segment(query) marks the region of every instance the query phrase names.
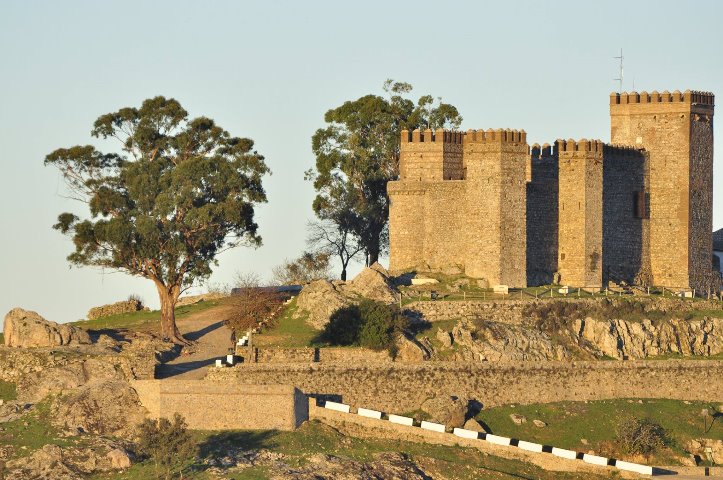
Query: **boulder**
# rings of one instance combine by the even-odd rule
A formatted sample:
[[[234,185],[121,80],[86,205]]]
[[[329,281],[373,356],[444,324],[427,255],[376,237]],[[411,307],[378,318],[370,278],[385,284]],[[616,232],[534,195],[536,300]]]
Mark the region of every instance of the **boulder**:
[[[397,338],[396,343],[396,350],[397,350],[394,361],[405,363],[418,363],[429,359],[430,355],[428,351],[415,339],[401,333]]]
[[[74,344],[88,344],[92,343],[89,335],[84,329],[48,321],[37,313],[19,308],[13,308],[4,318],[4,337],[6,346],[22,348],[39,347],[50,347]]]
[[[527,418],[523,415],[515,413],[511,413],[513,414],[510,414],[510,418],[516,426],[517,425],[522,425],[522,424],[527,422]]]
[[[359,295],[365,298],[388,304],[399,302],[399,293],[390,286],[390,281],[388,272],[379,263],[375,263],[371,266],[363,269],[350,283],[345,286],[346,291]]]
[[[472,418],[470,418],[465,422],[463,427],[464,429],[473,431],[477,432],[488,433],[482,425],[476,420]]]
[[[451,348],[453,344],[453,338],[450,332],[447,331],[440,328],[439,327],[436,336],[442,345],[447,348]]]
[[[460,397],[440,396],[425,400],[419,408],[430,415],[430,421],[443,424],[447,427],[452,428],[460,428],[464,426],[468,411],[468,400]]]
[[[533,422],[534,425],[539,428],[543,428],[547,426],[546,422],[543,421],[538,419],[534,419]]]
[[[110,468],[114,469],[114,470],[130,468],[132,464],[132,461],[128,453],[124,449],[118,448],[109,451],[106,456],[110,464]]]
[[[327,280],[318,280],[305,285],[302,289],[297,298],[297,307],[302,310],[308,313],[307,323],[313,327],[320,330],[324,328],[329,321],[330,316],[338,309],[350,303],[349,301],[333,283]]]
[[[146,413],[145,409],[140,403],[137,393],[127,382],[120,380],[106,380],[88,384],[66,395],[60,396],[53,402],[52,409],[53,424],[69,434],[87,433],[127,438],[131,438],[135,431],[136,426],[144,420]]]

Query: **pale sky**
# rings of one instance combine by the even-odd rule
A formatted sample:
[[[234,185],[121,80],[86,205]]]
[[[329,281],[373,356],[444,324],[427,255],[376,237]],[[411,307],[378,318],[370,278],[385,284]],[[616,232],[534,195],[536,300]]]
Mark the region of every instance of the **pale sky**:
[[[387,77],[412,83],[415,97],[429,93],[457,106],[464,118],[462,128],[525,128],[529,143],[553,142],[557,138],[597,138],[609,142],[608,94],[617,88],[617,53],[625,49],[625,89],[651,90],[697,89],[723,95],[723,28],[723,2],[607,1],[388,2],[240,1],[0,1],[0,267],[0,316],[15,306],[37,311],[50,320],[63,322],[83,318],[90,307],[120,300],[135,292],[155,307],[158,299],[151,281],[87,268],[69,268],[66,257],[73,247],[70,240],[50,228],[61,211],[83,212],[81,205],[62,199],[63,183],[56,170],[42,165],[45,155],[57,148],[94,142],[89,132],[96,117],[160,94],[178,99],[192,116],[204,115],[213,118],[233,135],[252,138],[274,173],[264,181],[269,200],[256,211],[264,246],[256,250],[240,248],[221,255],[211,282],[230,283],[236,271],[256,272],[265,277],[285,258],[297,257],[305,247],[305,224],[312,216],[313,187],[302,176],[314,163],[310,139],[328,109],[369,93],[379,93]],[[723,228],[722,135],[716,121],[714,227]]]

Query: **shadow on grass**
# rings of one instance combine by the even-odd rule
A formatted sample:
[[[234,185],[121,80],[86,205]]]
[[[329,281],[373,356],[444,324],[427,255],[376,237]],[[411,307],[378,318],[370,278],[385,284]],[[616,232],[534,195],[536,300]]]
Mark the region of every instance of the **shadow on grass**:
[[[278,446],[272,439],[278,434],[276,430],[266,430],[262,431],[226,431],[212,434],[199,444],[199,457],[202,459],[217,459],[229,456],[229,452],[245,452],[263,449],[272,449]],[[207,465],[197,465],[194,469],[201,470],[205,470],[210,467]]]

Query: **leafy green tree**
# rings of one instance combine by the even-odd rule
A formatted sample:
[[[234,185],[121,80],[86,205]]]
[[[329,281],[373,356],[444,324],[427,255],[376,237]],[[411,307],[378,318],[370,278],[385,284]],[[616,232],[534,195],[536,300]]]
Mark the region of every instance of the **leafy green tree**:
[[[120,152],[102,153],[90,145],[58,149],[46,156],[45,164],[55,166],[60,170],[73,197],[87,204],[90,211],[90,218],[82,220],[72,213],[61,213],[54,228],[72,237],[76,250],[67,257],[71,264],[113,269],[153,280],[158,292],[161,306],[161,331],[164,338],[177,343],[186,343],[176,327],[174,308],[180,293],[196,282],[209,278],[217,253],[240,244],[259,246],[261,241],[254,218],[254,204],[267,201],[261,178],[269,172],[262,156],[253,150],[253,140],[233,137],[207,117],[189,119],[188,114],[176,100],[159,96],[144,101],[139,109],[128,107],[98,117],[91,133],[94,137],[119,140]]]
[[[385,96],[369,94],[327,111],[324,118],[327,126],[316,131],[312,138],[312,149],[316,159],[316,168],[307,171],[305,177],[313,182],[317,195],[313,203],[313,209],[320,219],[333,221],[355,219],[353,234],[364,248],[367,265],[375,263],[388,244],[388,225],[389,201],[386,190],[387,181],[398,179],[399,169],[400,135],[402,129],[431,128],[457,128],[463,120],[456,108],[425,94],[415,102],[406,97],[413,88],[407,83],[387,80],[384,85]],[[338,216],[339,208],[346,205],[354,215]]]
[[[146,419],[138,427],[138,437],[136,443],[136,452],[142,456],[153,461],[157,479],[168,479],[172,478],[174,470],[178,470],[182,478],[183,465],[196,453],[196,444],[182,416],[176,413],[172,421],[163,417],[158,420]]]

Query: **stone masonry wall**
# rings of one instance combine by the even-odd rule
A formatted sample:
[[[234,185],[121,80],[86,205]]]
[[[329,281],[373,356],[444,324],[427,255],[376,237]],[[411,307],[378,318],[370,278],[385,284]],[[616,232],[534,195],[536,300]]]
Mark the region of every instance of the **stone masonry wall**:
[[[561,284],[577,287],[602,287],[602,230],[603,144],[599,141],[588,141],[560,140],[556,143],[559,154],[559,251],[558,266]]]
[[[605,147],[604,151],[603,168],[603,280],[624,281],[630,284],[635,283],[636,277],[641,274],[641,279],[651,283],[648,246],[649,189],[647,185],[647,163],[644,153],[634,148]],[[640,201],[645,211],[637,211],[636,201]]]
[[[526,213],[527,220],[526,231],[527,240],[526,245],[527,285],[553,284],[553,275],[558,269],[558,200],[559,189],[558,158],[551,155],[551,147],[547,145],[543,146],[533,145],[531,151],[531,181],[527,184]]]
[[[610,103],[612,143],[645,148],[649,155],[650,215],[650,264],[653,284],[677,288],[692,286],[692,275],[689,249],[692,235],[710,236],[710,229],[705,232],[691,230],[691,142],[692,116],[698,114],[713,116],[713,95],[687,91],[682,94],[676,91],[671,94],[667,92],[649,94],[645,92],[626,94],[612,94]],[[712,215],[712,211],[701,209],[698,214],[708,217]],[[702,163],[713,162],[707,157]],[[706,166],[705,171],[713,166]]]
[[[713,116],[703,113],[692,113],[691,136],[691,154],[690,176],[691,198],[690,241],[690,265],[691,285],[702,292],[710,290],[720,291],[720,276],[712,273],[712,217],[710,213],[713,207]]]
[[[665,398],[685,400],[701,400],[718,402],[723,400],[723,361],[627,361],[623,362],[520,362],[505,364],[434,362],[410,365],[396,364],[348,365],[301,364],[272,365],[252,364],[226,368],[211,368],[206,379],[226,386],[236,381],[252,385],[279,383],[294,385],[308,395],[341,401],[356,407],[360,406],[395,413],[403,413],[417,409],[427,398],[450,395],[474,399],[489,407],[513,403],[520,404],[543,403],[568,400],[577,401],[617,398]]]
[[[238,382],[208,382],[201,380],[170,381],[152,380],[137,380],[131,382],[131,386],[135,389],[143,406],[148,410],[151,418],[169,417],[176,413],[182,414],[190,429],[216,430],[233,429],[294,430],[308,418],[308,403],[305,396],[298,390],[291,386],[280,385],[275,382],[249,385]]]

